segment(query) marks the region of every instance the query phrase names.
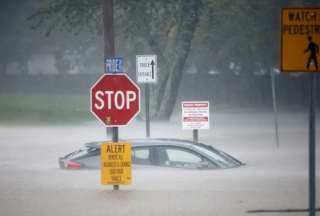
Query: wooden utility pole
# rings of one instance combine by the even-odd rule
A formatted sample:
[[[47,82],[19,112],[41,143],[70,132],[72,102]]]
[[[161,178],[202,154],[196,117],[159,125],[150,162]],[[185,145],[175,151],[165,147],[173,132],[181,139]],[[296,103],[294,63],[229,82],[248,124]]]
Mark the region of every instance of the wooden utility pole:
[[[104,0],[103,3],[103,18],[104,46],[104,74],[106,71],[106,66],[105,61],[107,58],[111,58],[115,56],[114,34],[113,19],[113,0]],[[107,137],[109,137],[113,136],[113,133],[111,128],[106,128],[106,133]]]
[[[111,58],[115,57],[115,43],[114,36],[113,15],[113,0],[104,0],[103,3],[103,15],[104,43],[104,74],[106,71],[106,64],[105,62],[107,58]],[[112,134],[112,141],[114,142],[118,142],[119,138],[118,133],[118,127],[109,128],[107,127],[106,129],[107,137],[110,137]],[[114,190],[118,190],[119,189],[119,185],[115,185],[113,186]]]
[[[114,57],[115,55],[114,35],[113,16],[113,0],[104,0],[103,10],[103,14],[104,32],[104,60],[107,58]]]

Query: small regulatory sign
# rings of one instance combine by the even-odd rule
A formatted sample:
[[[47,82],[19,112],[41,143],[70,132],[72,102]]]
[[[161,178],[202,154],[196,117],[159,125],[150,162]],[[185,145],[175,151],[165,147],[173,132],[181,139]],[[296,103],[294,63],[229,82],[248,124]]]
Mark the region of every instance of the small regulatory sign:
[[[121,142],[115,143],[105,143],[101,145],[101,184],[106,185],[110,184],[114,185],[127,184],[131,184],[131,178],[132,180],[131,173],[131,146],[129,143]]]
[[[136,58],[136,64],[137,82],[140,83],[156,83],[157,81],[157,56],[155,55],[137,55]]]
[[[106,71],[104,72],[109,73],[123,73],[123,59],[118,57],[114,58],[107,58],[105,61],[105,67]]]
[[[286,72],[319,72],[320,50],[319,51],[320,41],[320,8],[282,8],[281,25],[281,71]]]
[[[209,119],[209,112],[210,114],[209,107],[209,101],[183,101],[182,104],[182,128],[186,130],[201,129],[208,129],[210,128]]]

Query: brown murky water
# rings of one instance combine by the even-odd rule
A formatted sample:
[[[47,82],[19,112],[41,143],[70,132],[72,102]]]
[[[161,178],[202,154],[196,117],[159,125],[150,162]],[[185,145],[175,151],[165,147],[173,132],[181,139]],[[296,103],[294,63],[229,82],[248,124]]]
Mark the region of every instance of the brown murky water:
[[[271,113],[227,113],[213,115],[211,125],[212,129],[207,131],[200,131],[200,141],[210,144],[235,156],[247,164],[243,167],[225,170],[197,171],[169,169],[165,170],[137,169],[133,171],[133,184],[125,187],[121,186],[120,191],[112,191],[111,187],[100,185],[100,171],[66,171],[58,169],[57,158],[78,148],[85,142],[105,139],[105,129],[98,123],[94,122],[60,127],[47,125],[15,126],[0,125],[0,216],[21,216],[72,215],[76,216],[117,215],[149,215],[215,215],[229,215],[233,216],[248,215],[247,211],[257,209],[307,208],[308,182],[307,175],[308,165],[307,152],[307,115],[302,113],[285,114],[280,116],[280,150],[275,147]],[[178,115],[168,123],[152,123],[152,137],[170,137],[191,139],[191,131],[182,131]],[[144,125],[140,122],[134,122],[128,127],[120,129],[120,137],[144,137]],[[307,215],[307,213],[270,213],[258,215]],[[317,180],[318,189],[320,187],[319,174],[320,169],[318,165]],[[320,164],[319,147],[317,148],[318,164]],[[318,141],[320,132],[318,129]]]

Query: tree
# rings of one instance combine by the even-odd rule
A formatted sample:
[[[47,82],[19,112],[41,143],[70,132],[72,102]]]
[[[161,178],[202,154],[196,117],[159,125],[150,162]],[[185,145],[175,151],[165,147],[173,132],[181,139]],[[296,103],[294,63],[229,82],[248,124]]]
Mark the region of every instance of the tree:
[[[117,19],[120,24],[122,31],[126,30],[127,40],[134,40],[136,44],[142,38],[146,40],[148,48],[154,53],[158,55],[160,68],[162,72],[159,75],[159,83],[153,93],[153,101],[155,112],[158,119],[169,119],[174,107],[178,92],[179,84],[182,78],[183,70],[184,65],[189,53],[194,31],[196,29],[201,2],[197,0],[183,1],[184,0],[177,1],[169,0],[165,1],[147,0],[117,1],[115,4],[115,15],[121,18]],[[101,16],[102,0],[89,1],[83,0],[72,1],[62,0],[55,0],[45,4],[29,18],[35,22],[35,29],[47,22],[47,30],[46,34],[49,36],[53,29],[61,28],[65,28],[78,34],[84,28],[90,29],[95,33],[101,33]],[[132,39],[133,35],[137,38]]]
[[[24,12],[21,8],[17,8],[17,5],[23,4],[23,1],[19,0],[13,3],[8,0],[4,0],[1,5],[0,20],[0,25],[4,31],[1,32],[0,39],[0,73],[4,74],[6,72],[6,68],[8,64],[13,62],[17,63],[20,70],[24,73],[26,72],[27,64],[27,57],[30,53],[30,40],[27,36],[26,30],[22,24],[23,16],[20,14]],[[24,4],[25,8],[29,5]]]
[[[199,75],[208,73],[211,69],[219,71],[224,76],[238,74],[249,82],[258,71],[268,71],[278,65],[279,35],[279,14],[282,6],[289,6],[293,4],[303,4],[310,1],[306,0],[297,0],[293,1],[285,0],[256,1],[246,0],[165,0],[161,1],[153,0],[115,0],[114,5],[116,48],[121,53],[133,56],[137,54],[154,53],[158,55],[159,77],[159,82],[152,90],[152,110],[158,119],[169,119],[176,102],[180,83],[184,72],[185,66],[194,64],[200,71]],[[94,34],[102,34],[102,0],[48,0],[29,18],[34,21],[35,27],[46,25],[48,35],[55,29],[67,29],[77,34],[86,29]]]

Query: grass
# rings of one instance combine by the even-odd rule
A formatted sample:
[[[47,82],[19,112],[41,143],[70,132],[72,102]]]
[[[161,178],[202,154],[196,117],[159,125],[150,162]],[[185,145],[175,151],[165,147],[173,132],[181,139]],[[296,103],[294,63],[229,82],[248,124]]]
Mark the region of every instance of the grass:
[[[78,95],[42,94],[0,94],[0,122],[3,123],[59,123],[77,122],[93,120],[94,118],[90,112],[89,102],[89,95]]]

